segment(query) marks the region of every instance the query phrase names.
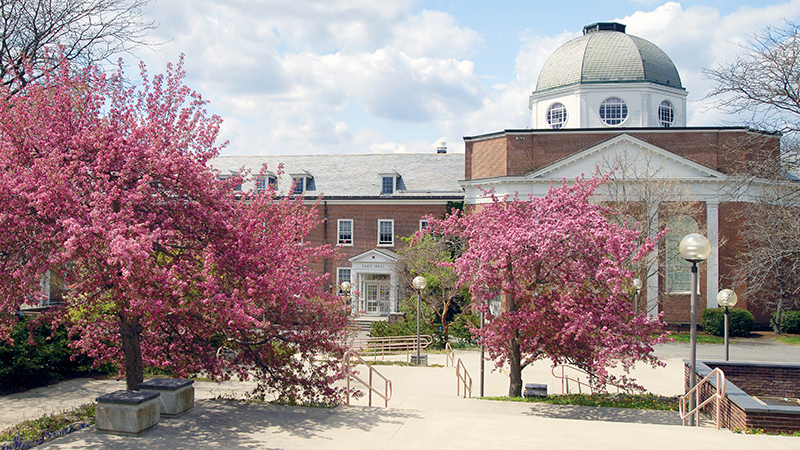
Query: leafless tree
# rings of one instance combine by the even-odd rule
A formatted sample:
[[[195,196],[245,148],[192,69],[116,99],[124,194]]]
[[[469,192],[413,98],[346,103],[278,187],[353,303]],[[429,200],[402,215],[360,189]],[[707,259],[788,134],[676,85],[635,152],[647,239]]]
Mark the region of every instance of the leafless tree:
[[[68,60],[83,64],[99,62],[121,52],[129,52],[138,45],[145,44],[145,34],[155,27],[155,23],[144,19],[141,9],[150,0],[0,0],[0,18],[2,25],[0,32],[0,81],[6,85],[16,84],[21,87],[40,76],[44,67],[53,59],[61,55]]]
[[[665,167],[662,160],[649,152],[623,148],[600,159],[598,170],[603,175],[611,174],[609,180],[604,186],[605,194],[601,199],[620,214],[616,220],[640,231],[642,243],[648,237],[652,239],[664,230],[666,223],[672,218],[685,215],[692,217],[698,213],[700,206],[689,185]],[[659,293],[658,305],[663,304],[664,298],[672,289],[670,279],[666,276],[665,267],[679,257],[676,252],[665,252],[663,241],[658,245],[661,250],[652,253],[637,263],[635,269],[638,277],[646,285],[649,278],[658,277],[668,283]],[[641,310],[646,307],[648,302],[644,301],[639,304]],[[680,232],[692,232],[696,230],[674,230]]]
[[[797,141],[800,130],[800,25],[788,21],[783,28],[769,27],[755,34],[732,63],[703,71],[708,78],[716,82],[716,86],[706,97],[716,99],[715,106],[729,113],[752,113],[749,125],[762,129],[775,130],[783,135],[781,149],[775,152],[768,146],[761,152],[750,152],[750,157],[742,161],[740,170],[732,178],[730,197],[735,201],[745,201],[746,207],[741,212],[741,236],[745,251],[739,256],[738,281],[746,284],[748,299],[763,306],[774,313],[773,327],[776,332],[780,332],[781,311],[800,308],[800,176],[800,146]]]

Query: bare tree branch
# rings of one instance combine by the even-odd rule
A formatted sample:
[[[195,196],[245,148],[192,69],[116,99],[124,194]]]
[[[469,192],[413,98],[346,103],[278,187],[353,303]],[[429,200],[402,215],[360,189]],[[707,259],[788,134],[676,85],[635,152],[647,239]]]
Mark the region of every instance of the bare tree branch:
[[[0,82],[5,85],[16,84],[19,88],[41,76],[43,68],[57,60],[60,52],[68,60],[84,65],[106,60],[113,55],[130,51],[140,45],[147,45],[145,38],[148,31],[155,28],[155,22],[145,20],[141,10],[150,0],[0,0],[0,21],[2,25],[0,32]]]

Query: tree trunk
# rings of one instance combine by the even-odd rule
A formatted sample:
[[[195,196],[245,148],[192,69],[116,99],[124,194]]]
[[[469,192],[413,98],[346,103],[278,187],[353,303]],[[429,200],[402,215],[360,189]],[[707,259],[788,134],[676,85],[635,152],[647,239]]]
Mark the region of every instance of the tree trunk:
[[[510,374],[510,378],[509,397],[522,397],[522,376],[521,351],[518,337],[511,339],[509,352]]]
[[[136,390],[138,386],[143,380],[143,368],[142,355],[140,343],[140,336],[143,329],[140,324],[138,316],[127,317],[123,314],[120,314],[120,327],[121,341],[125,364],[126,382],[127,390]]]

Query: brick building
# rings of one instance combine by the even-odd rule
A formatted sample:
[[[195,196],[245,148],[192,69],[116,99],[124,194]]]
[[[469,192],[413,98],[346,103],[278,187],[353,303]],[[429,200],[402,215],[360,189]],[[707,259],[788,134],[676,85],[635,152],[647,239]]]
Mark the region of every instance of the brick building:
[[[405,244],[399,238],[410,236],[427,225],[424,216],[444,217],[451,202],[463,202],[463,192],[458,182],[464,174],[464,154],[448,154],[442,142],[436,154],[375,154],[218,157],[210,164],[223,175],[240,173],[243,169],[257,175],[265,163],[270,170],[264,179],[242,189],[264,189],[268,183],[275,183],[279,193],[302,193],[309,205],[316,204],[322,224],[308,237],[315,245],[330,244],[338,247],[338,259],[322,261],[315,269],[321,273],[331,273],[328,289],[335,290],[344,280],[352,283],[354,311],[370,315],[385,315],[396,310],[407,288],[395,269],[396,251]],[[275,169],[283,163],[283,174],[279,175]]]
[[[689,264],[678,255],[678,242],[687,233],[699,232],[709,237],[713,251],[706,263],[700,264],[700,307],[716,307],[717,291],[731,287],[740,294],[737,306],[752,310],[758,324],[768,322],[768,316],[743,295],[747,287],[733,284],[736,277],[736,257],[741,245],[737,223],[741,203],[732,202],[726,192],[730,177],[742,170],[746,162],[780,150],[780,135],[732,127],[686,127],[686,93],[674,64],[662,50],[646,40],[625,34],[625,26],[617,23],[598,23],[584,27],[584,35],[564,44],[551,55],[539,75],[537,86],[529,99],[532,128],[507,130],[465,138],[465,173],[463,182],[467,209],[489,201],[483,190],[493,189],[498,195],[544,196],[553,180],[574,180],[577,176],[612,173],[613,183],[607,183],[597,199],[637,211],[633,218],[650,217],[650,236],[665,228],[671,229],[641,274],[644,279],[643,306],[651,315],[664,311],[667,322],[689,322],[690,280]],[[681,189],[673,194],[665,190]]]

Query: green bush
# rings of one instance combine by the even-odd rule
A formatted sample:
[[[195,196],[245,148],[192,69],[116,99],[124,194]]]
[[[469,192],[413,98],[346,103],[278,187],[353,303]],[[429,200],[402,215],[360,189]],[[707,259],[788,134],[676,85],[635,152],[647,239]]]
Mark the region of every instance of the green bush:
[[[13,345],[0,340],[0,386],[8,387],[16,385],[34,385],[38,383],[46,383],[50,380],[62,378],[66,374],[89,371],[92,362],[89,358],[79,355],[73,356],[73,352],[68,346],[68,339],[67,332],[62,327],[53,332],[48,325],[30,326],[32,318],[28,316],[19,317],[12,332]]]
[[[748,336],[754,328],[754,316],[748,311],[743,309],[733,308],[729,308],[729,336]],[[725,312],[724,308],[710,308],[703,310],[702,317],[702,327],[707,333],[718,336],[724,335],[724,318]]]
[[[781,333],[800,334],[800,311],[782,311],[781,316],[780,329]],[[775,314],[773,312],[773,322],[775,318]]]

